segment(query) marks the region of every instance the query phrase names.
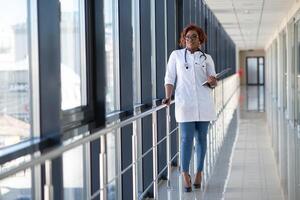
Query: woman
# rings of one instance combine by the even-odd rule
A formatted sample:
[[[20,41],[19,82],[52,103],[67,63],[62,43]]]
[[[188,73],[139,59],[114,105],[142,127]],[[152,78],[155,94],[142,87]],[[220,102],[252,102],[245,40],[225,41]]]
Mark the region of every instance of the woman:
[[[195,188],[200,188],[201,184],[205,154],[206,152],[206,138],[209,122],[216,119],[216,117],[211,89],[216,86],[217,82],[215,76],[216,74],[213,60],[212,60],[211,56],[201,51],[201,47],[207,38],[203,30],[199,27],[195,25],[190,25],[185,27],[181,34],[180,45],[183,49],[173,51],[170,56],[167,66],[165,77],[165,98],[162,103],[169,105],[170,103],[174,85],[176,79],[175,102],[175,114],[176,120],[179,124],[181,135],[181,169],[184,182],[185,191],[188,192],[192,191],[191,180],[189,173],[189,165],[192,153],[193,141],[194,135],[196,140],[197,168],[197,172],[195,176],[194,185]],[[208,85],[203,85],[201,84],[207,80]]]

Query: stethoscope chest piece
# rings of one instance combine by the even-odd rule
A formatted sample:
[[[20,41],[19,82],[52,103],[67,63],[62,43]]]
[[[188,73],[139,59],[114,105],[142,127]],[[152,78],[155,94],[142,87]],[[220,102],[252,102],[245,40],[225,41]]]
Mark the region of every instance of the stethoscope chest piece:
[[[185,68],[188,69],[188,63],[185,63]]]
[[[185,49],[184,57],[185,61],[185,68],[188,69],[189,67],[187,61],[186,55],[187,53],[187,49]],[[204,52],[199,49],[199,51],[203,54],[199,56],[201,57],[200,58],[203,56],[205,61],[207,58]]]

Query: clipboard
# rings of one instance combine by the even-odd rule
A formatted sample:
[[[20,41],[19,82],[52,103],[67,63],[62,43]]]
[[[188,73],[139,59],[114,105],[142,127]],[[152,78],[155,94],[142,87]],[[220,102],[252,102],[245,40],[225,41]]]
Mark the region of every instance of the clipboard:
[[[216,79],[219,80],[231,70],[231,68],[227,68],[225,69],[219,73],[216,74]],[[202,83],[202,86],[209,86],[208,82],[206,81]]]

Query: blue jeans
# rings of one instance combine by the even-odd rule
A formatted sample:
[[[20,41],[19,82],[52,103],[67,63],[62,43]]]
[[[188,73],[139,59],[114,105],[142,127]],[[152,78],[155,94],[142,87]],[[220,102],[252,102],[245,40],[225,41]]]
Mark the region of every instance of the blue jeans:
[[[207,121],[199,121],[197,122],[187,122],[179,123],[179,126],[181,134],[181,171],[184,172],[189,172],[189,166],[191,158],[193,145],[193,139],[195,135],[196,143],[197,165],[197,172],[199,172],[203,171],[204,160],[206,152],[207,144],[207,134],[209,122]]]

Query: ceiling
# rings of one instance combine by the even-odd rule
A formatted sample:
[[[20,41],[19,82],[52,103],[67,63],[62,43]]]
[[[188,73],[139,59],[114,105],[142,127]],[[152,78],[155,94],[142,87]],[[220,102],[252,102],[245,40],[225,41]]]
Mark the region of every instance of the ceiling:
[[[232,39],[240,50],[259,49],[264,49],[267,43],[282,22],[283,18],[287,15],[288,12],[292,7],[298,0],[204,0],[213,12]]]

